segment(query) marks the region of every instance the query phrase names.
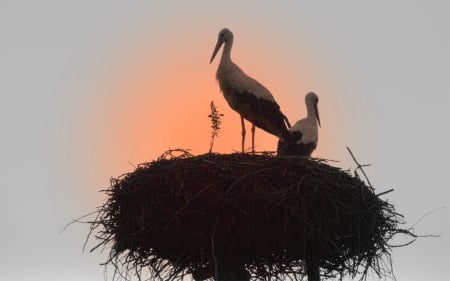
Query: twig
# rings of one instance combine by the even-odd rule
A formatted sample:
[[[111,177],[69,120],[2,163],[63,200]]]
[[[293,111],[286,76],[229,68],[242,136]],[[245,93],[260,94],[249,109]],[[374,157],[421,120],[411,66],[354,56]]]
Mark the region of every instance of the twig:
[[[395,190],[393,189],[389,189],[389,190],[376,194],[377,197],[379,197],[386,194],[391,192]]]
[[[412,228],[414,228],[416,224],[417,224],[425,218],[432,214],[433,213],[439,210],[445,209],[445,206],[443,206],[432,210],[428,212],[422,216],[417,220],[413,224],[411,227]]]
[[[362,165],[357,161],[354,155],[350,149],[349,147],[346,147],[351,156],[356,164],[357,164],[357,168],[355,169],[359,169],[363,174],[366,180],[368,185],[372,188],[374,188],[373,187],[368,177],[363,168],[363,167],[367,167],[371,165],[370,164],[366,164]]]
[[[73,221],[69,223],[64,226],[64,228],[59,231],[59,235],[60,234],[66,230],[69,226],[75,223],[91,223],[88,221],[81,221],[81,219],[85,218],[91,215],[98,213],[98,211],[95,211],[91,212],[78,218],[71,220]]]
[[[215,137],[218,137],[219,131],[220,133],[221,117],[225,115],[220,113],[219,112],[216,106],[213,101],[211,101],[210,106],[211,112],[212,113],[207,116],[211,119],[211,129],[212,127],[210,146],[209,153],[212,153],[213,146]]]

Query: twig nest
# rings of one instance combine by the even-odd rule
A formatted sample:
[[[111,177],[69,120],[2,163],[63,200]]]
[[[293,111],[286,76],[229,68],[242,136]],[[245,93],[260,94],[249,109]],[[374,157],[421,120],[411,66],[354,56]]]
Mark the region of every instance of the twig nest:
[[[95,227],[103,227],[98,236],[101,245],[113,243],[109,262],[125,264],[128,268],[149,266],[154,275],[181,278],[186,274],[212,268],[217,261],[242,265],[256,278],[279,277],[285,274],[304,274],[304,257],[310,245],[317,245],[314,254],[319,258],[323,274],[354,274],[372,269],[379,274],[390,272],[389,263],[378,262],[384,256],[389,257],[390,246],[386,243],[394,234],[408,232],[397,228],[402,221],[392,205],[382,200],[361,180],[338,168],[328,165],[325,160],[299,157],[278,157],[268,154],[209,154],[194,156],[184,153],[180,156],[173,156],[171,150],[163,157],[150,163],[142,164],[133,172],[112,180],[112,186],[107,190],[108,200],[100,210],[98,219],[93,223]]]

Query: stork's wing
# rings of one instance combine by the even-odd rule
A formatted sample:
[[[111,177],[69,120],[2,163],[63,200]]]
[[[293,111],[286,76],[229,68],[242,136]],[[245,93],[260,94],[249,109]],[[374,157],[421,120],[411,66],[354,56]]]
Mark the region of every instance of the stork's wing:
[[[280,111],[280,107],[275,101],[271,101],[257,97],[249,92],[245,91],[238,94],[240,98],[242,108],[239,112],[244,116],[244,118],[254,123],[258,127],[278,137],[283,139],[287,139],[289,134],[288,128],[289,122],[284,114]]]
[[[303,135],[300,131],[292,131],[294,132],[290,132],[290,135],[289,142],[295,143],[299,143]]]
[[[288,130],[289,122],[284,114],[280,111],[280,107],[275,101],[272,95],[267,88],[254,79],[248,76],[237,66],[235,64],[232,68],[221,74],[223,79],[219,79],[219,82],[226,99],[231,107],[247,120],[251,122],[256,126],[282,139],[287,139],[289,134]]]
[[[231,84],[230,86],[238,93],[247,93],[252,95],[258,98],[270,101],[276,103],[274,98],[270,91],[263,85],[256,80],[249,76],[245,73],[235,64],[232,69],[228,73],[228,79]]]
[[[278,142],[277,151],[278,155],[291,156],[310,156],[315,149],[318,143],[313,142],[304,144],[299,141],[303,138],[303,134],[299,131],[290,132],[290,138],[286,141],[279,140]]]

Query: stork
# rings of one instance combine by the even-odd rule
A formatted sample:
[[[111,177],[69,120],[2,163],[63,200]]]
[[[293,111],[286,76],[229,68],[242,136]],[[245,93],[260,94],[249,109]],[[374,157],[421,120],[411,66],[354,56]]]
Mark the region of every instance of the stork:
[[[318,109],[318,97],[314,92],[310,92],[305,96],[305,100],[307,112],[307,117],[296,122],[289,130],[290,136],[288,140],[279,139],[277,149],[278,155],[303,156],[310,156],[317,146],[318,138],[318,130],[317,123],[320,127],[320,121]]]
[[[254,152],[254,146],[255,126],[258,127],[282,140],[286,140],[289,136],[288,128],[290,125],[286,116],[280,111],[280,107],[276,102],[270,91],[257,81],[244,73],[231,59],[231,50],[233,42],[233,34],[229,29],[225,28],[218,33],[218,39],[210,61],[211,64],[222,45],[224,46],[221,58],[216,75],[221,90],[226,100],[231,108],[240,114],[242,130],[242,152],[244,152],[245,138],[246,133],[244,119],[248,120],[252,125],[251,131],[252,133],[252,152]]]

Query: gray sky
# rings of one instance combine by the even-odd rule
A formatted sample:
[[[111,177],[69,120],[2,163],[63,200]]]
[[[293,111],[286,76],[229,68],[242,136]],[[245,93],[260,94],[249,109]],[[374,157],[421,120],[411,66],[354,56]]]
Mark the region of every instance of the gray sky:
[[[396,191],[386,196],[405,217],[409,226],[426,213],[441,207],[416,225],[416,234],[441,234],[441,238],[424,238],[405,248],[398,248],[393,252],[394,268],[398,280],[449,280],[450,248],[449,228],[450,224],[449,136],[448,129],[450,97],[450,4],[445,1],[378,1],[369,5],[356,1],[342,1],[325,4],[309,2],[227,1],[222,3],[206,1],[73,1],[1,1],[0,6],[0,120],[2,128],[0,174],[3,181],[3,194],[0,199],[2,230],[0,234],[0,269],[5,280],[103,280],[103,267],[98,265],[106,259],[106,253],[82,253],[82,247],[89,228],[84,225],[74,225],[60,235],[60,230],[72,219],[90,212],[103,202],[104,196],[98,191],[108,186],[109,177],[119,175],[132,167],[127,163],[140,161],[137,150],[124,139],[123,150],[111,145],[114,129],[97,132],[96,128],[111,117],[106,109],[116,110],[120,92],[111,95],[106,89],[105,80],[116,86],[127,70],[116,67],[135,59],[130,50],[139,49],[139,43],[146,47],[154,64],[144,64],[155,80],[176,82],[187,57],[202,59],[194,62],[214,88],[215,65],[208,64],[218,31],[227,25],[236,33],[236,62],[245,63],[249,73],[258,73],[259,80],[277,90],[276,98],[294,120],[304,114],[303,94],[291,98],[288,93],[315,90],[321,98],[321,127],[318,156],[339,160],[343,168],[355,167],[344,147],[350,146],[360,162],[373,164],[367,171],[373,184],[381,191],[392,188]],[[245,57],[270,53],[271,67],[263,67],[265,60],[244,61]],[[174,139],[158,133],[164,131],[149,125],[155,137]],[[224,111],[226,106],[220,95],[213,93],[214,98]],[[154,157],[164,151],[159,147],[144,157]],[[169,68],[165,70],[156,57],[167,59]],[[282,78],[270,82],[272,75]],[[250,47],[259,46],[252,55]],[[284,75],[281,69],[291,70]],[[114,111],[126,115],[128,111]]]

